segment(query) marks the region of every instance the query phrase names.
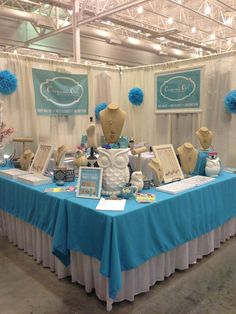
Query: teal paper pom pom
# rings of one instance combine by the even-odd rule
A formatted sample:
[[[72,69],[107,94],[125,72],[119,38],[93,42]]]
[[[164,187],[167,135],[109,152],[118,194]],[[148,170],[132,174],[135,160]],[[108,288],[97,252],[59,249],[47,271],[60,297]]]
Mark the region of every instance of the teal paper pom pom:
[[[129,92],[128,96],[130,103],[136,106],[140,106],[141,105],[143,101],[144,95],[143,91],[139,88],[132,88]]]
[[[4,94],[5,95],[9,95],[16,91],[17,85],[17,80],[15,75],[10,72],[6,70],[4,71],[0,71],[0,93]]]
[[[107,108],[107,103],[103,102],[105,103],[102,103],[98,104],[95,108],[95,114],[96,120],[100,120],[100,112],[105,109]]]
[[[231,91],[225,96],[224,101],[225,109],[230,113],[236,113],[236,90],[233,90]]]

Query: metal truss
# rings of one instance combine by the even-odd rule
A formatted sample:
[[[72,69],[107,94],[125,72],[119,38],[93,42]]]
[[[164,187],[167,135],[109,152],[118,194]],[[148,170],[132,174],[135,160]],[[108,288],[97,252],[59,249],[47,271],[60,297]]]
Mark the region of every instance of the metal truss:
[[[139,40],[140,45],[136,43],[135,49],[144,49],[145,43],[158,46],[156,53],[161,53],[163,47],[168,55],[168,49],[177,49],[176,59],[183,52],[198,56],[200,55],[224,52],[235,49],[236,41],[236,0],[164,0],[160,1],[156,0],[75,0],[78,5],[78,11],[76,14],[76,27],[81,28],[81,36],[83,36],[83,26],[84,26],[109,33],[110,38],[119,38],[115,44],[126,42],[127,38],[133,38]],[[70,32],[74,31],[73,22],[73,1],[65,0],[44,0],[40,1],[32,0],[0,0],[0,18],[18,19],[31,25],[32,32],[28,38],[20,43],[12,44],[12,40],[9,38],[9,45],[5,44],[4,48],[7,52],[13,50],[19,47],[29,47],[33,43],[58,34],[64,32]],[[1,41],[1,31],[0,33],[0,43]]]

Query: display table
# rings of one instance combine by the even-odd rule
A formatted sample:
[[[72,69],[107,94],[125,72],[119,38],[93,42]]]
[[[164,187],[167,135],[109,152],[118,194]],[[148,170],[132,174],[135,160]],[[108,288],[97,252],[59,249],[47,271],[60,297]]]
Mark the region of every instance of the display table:
[[[132,300],[135,294],[145,291],[158,280],[163,280],[165,276],[169,276],[176,268],[185,269],[190,264],[196,262],[198,258],[213,251],[215,247],[220,247],[220,242],[236,233],[236,226],[234,217],[236,217],[236,175],[228,173],[224,173],[211,183],[176,195],[170,195],[152,190],[156,195],[156,203],[142,205],[133,200],[127,202],[124,212],[103,212],[94,210],[99,200],[81,199],[76,198],[70,193],[43,193],[45,186],[32,187],[0,177],[0,198],[1,218],[4,223],[4,233],[8,234],[12,218],[16,223],[16,218],[28,227],[32,225],[48,235],[54,253],[64,264],[69,265],[71,259],[70,269],[73,281],[77,281],[85,285],[88,292],[94,287],[99,298],[107,301],[110,310],[112,302],[127,299]]]

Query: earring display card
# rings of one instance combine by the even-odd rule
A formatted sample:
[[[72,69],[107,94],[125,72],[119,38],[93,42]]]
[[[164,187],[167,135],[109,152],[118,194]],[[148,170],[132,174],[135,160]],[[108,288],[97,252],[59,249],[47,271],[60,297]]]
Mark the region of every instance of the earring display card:
[[[184,178],[180,165],[178,161],[172,144],[165,144],[167,145],[152,146],[152,149],[156,158],[160,163],[162,168],[163,168],[163,173],[164,183],[168,183],[176,181],[181,180]]]

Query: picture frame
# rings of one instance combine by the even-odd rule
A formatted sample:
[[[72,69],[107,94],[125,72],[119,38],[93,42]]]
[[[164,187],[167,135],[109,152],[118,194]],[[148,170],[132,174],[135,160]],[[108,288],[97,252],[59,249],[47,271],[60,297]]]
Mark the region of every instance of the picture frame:
[[[163,145],[151,146],[156,159],[158,160],[163,170],[163,175],[164,183],[168,183],[180,180],[182,180],[184,177],[183,173],[177,158],[172,144],[167,144]]]
[[[174,71],[172,72],[168,71],[156,74],[155,75],[155,88],[156,110],[156,114],[164,114],[187,113],[202,113],[201,104],[203,100],[203,92],[202,94],[203,87],[204,67],[200,67],[198,68],[193,68],[181,69],[178,71]]]
[[[30,166],[29,171],[31,173],[38,173],[43,175],[46,169],[50,158],[54,150],[54,146],[50,144],[39,143],[38,147],[33,160]]]
[[[80,167],[79,170],[78,180],[77,187],[76,197],[87,198],[100,199],[101,195],[102,181],[103,169],[98,167]]]

